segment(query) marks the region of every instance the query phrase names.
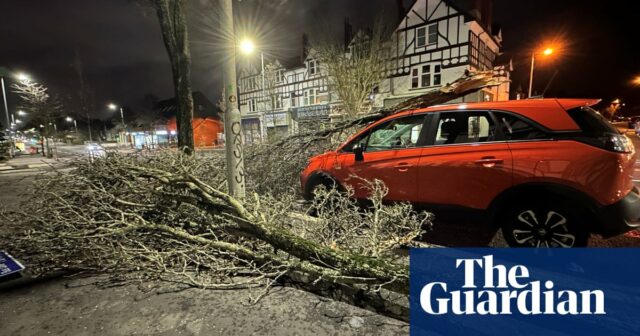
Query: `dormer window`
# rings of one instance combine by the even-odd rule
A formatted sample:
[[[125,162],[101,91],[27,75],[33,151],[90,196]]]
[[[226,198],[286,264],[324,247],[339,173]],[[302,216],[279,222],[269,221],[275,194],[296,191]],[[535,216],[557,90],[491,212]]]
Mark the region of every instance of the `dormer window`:
[[[309,62],[308,60],[308,68],[307,66],[308,75],[316,75],[318,71],[318,61],[314,60],[310,60]]]
[[[253,90],[256,89],[256,78],[254,77],[249,77],[245,79],[245,87],[247,91]]]
[[[437,24],[433,24],[426,26],[420,27],[416,29],[416,47],[423,47],[428,45],[432,45],[437,43],[438,35],[438,28]]]
[[[283,83],[285,81],[284,72],[283,70],[277,70],[276,73],[276,82],[279,83]]]

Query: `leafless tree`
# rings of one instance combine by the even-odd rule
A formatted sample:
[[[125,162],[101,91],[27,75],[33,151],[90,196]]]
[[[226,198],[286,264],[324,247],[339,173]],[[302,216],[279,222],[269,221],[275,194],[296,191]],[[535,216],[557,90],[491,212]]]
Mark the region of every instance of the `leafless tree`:
[[[38,126],[42,126],[39,129],[46,148],[46,154],[49,158],[53,156],[51,145],[51,139],[57,134],[56,119],[61,116],[62,104],[58,98],[49,94],[48,89],[44,85],[28,80],[22,80],[12,85],[12,89],[21,99],[21,108],[31,115],[31,120]]]
[[[342,43],[325,42],[314,44],[312,51],[320,62],[320,68],[326,72],[330,86],[330,91],[336,94],[341,102],[344,113],[348,118],[354,118],[358,113],[367,112],[366,105],[372,93],[385,77],[386,64],[391,54],[390,49],[391,44],[385,43],[386,32],[381,23],[377,24],[373,30],[363,30],[358,32],[346,49]]]

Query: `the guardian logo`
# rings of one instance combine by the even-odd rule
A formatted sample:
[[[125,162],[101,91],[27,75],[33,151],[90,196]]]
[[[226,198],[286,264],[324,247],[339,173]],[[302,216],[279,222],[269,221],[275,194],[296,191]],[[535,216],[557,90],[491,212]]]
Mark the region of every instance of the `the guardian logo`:
[[[494,265],[493,255],[488,255],[475,259],[456,259],[454,267],[464,273],[464,282],[460,289],[449,288],[445,282],[431,282],[421,288],[420,293],[420,303],[422,310],[428,314],[435,315],[451,314],[460,315],[498,315],[519,313],[525,315],[605,315],[605,296],[603,291],[598,289],[581,291],[563,290],[556,289],[553,281],[529,281],[530,276],[529,269],[521,264],[509,268],[500,264]]]

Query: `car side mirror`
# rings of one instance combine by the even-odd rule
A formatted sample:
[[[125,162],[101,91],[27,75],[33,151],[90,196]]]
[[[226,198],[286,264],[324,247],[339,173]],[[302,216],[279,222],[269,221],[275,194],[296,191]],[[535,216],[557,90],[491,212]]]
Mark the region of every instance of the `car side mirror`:
[[[364,151],[362,147],[358,145],[353,147],[353,152],[355,156],[355,161],[362,161],[364,160],[363,151]]]

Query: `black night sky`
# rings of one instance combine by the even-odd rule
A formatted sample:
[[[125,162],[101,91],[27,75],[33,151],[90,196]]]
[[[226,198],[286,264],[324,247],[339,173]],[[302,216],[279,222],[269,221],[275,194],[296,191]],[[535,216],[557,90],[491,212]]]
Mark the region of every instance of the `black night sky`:
[[[61,0],[55,1],[25,0],[4,0],[0,10],[0,65],[16,71],[24,71],[60,95],[69,95],[76,91],[79,86],[75,63],[81,62],[87,84],[95,94],[95,117],[106,118],[111,116],[105,105],[111,101],[135,108],[147,93],[162,99],[173,97],[170,69],[155,13],[134,0]],[[640,75],[640,40],[637,25],[638,9],[626,1],[607,1],[544,0],[532,1],[494,0],[494,23],[503,26],[503,51],[513,56],[514,66],[512,93],[520,86],[526,91],[531,50],[546,40],[563,40],[563,49],[553,60],[539,63],[535,76],[535,88],[541,92],[557,68],[558,74],[547,92],[546,97],[595,97],[607,100],[619,97],[627,102],[627,108],[640,105],[640,87],[631,86],[632,77]],[[247,33],[255,36],[268,56],[291,58],[300,54],[302,32],[309,32],[312,38],[320,32],[342,39],[342,21],[348,16],[356,28],[369,25],[380,15],[392,21],[397,17],[396,0],[244,0],[236,3],[236,22],[242,29],[252,27]],[[193,87],[207,95],[213,102],[217,101],[220,91],[220,44],[213,0],[189,0],[189,24],[193,61]],[[12,97],[9,104],[14,104],[16,99]],[[406,7],[412,2],[405,0]]]

